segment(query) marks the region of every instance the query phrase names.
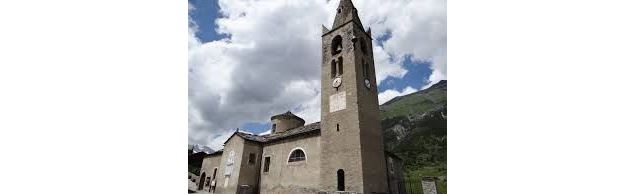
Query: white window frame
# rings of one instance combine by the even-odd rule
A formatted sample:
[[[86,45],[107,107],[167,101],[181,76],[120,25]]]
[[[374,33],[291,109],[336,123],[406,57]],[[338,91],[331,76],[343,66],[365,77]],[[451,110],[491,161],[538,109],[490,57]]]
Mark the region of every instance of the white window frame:
[[[306,163],[308,160],[308,155],[306,151],[302,148],[300,147],[296,147],[291,150],[286,158],[286,162],[289,166],[289,164],[302,163]],[[296,150],[300,150],[304,153],[305,157],[305,160],[301,161],[289,162],[289,161],[291,154]]]

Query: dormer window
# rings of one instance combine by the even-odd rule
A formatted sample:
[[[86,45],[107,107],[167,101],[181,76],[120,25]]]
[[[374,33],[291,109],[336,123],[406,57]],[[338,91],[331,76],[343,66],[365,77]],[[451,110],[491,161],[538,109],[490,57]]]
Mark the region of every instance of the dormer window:
[[[333,38],[331,45],[331,49],[332,55],[335,55],[341,53],[342,49],[343,51],[342,42],[342,37],[338,35],[337,36]]]

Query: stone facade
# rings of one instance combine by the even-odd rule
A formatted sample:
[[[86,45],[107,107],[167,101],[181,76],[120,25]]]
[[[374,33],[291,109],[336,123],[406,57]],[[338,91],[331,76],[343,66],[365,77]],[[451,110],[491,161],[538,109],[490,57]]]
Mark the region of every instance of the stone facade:
[[[295,128],[305,125],[305,121],[299,117],[298,117],[294,115],[290,112],[287,112],[279,115],[272,116],[271,120],[272,124],[272,133],[279,133]]]
[[[340,169],[344,171],[346,183],[343,191],[350,191],[368,193],[387,193],[388,190],[382,131],[381,132],[378,98],[370,30],[365,31],[358,17],[356,9],[350,0],[341,0],[338,8],[333,27],[330,31],[323,26],[322,47],[322,104],[321,108],[322,126],[322,152],[321,181],[323,190],[342,190],[338,188],[336,172]],[[340,110],[331,108],[334,95],[345,95],[345,108]],[[335,82],[342,82],[338,87]]]
[[[281,141],[270,144],[264,147],[263,152],[263,157],[270,157],[270,163],[268,172],[264,172],[264,165],[261,171],[261,193],[286,193],[291,194],[312,193],[316,193],[319,189],[320,159],[320,136],[314,135],[312,136],[295,138]],[[306,155],[305,161],[291,162],[288,161],[291,152],[297,149],[301,149]]]
[[[225,143],[223,150],[205,157],[201,169],[201,181],[210,176],[211,182],[206,190],[215,193],[273,193],[277,194],[318,193],[403,193],[403,178],[401,161],[397,156],[384,152],[383,135],[380,124],[379,108],[370,30],[364,30],[356,9],[350,0],[340,0],[335,19],[331,31],[323,26],[322,44],[321,85],[321,122],[304,125],[305,121],[289,112],[271,117],[272,134],[260,136],[236,131]]]
[[[219,168],[219,174],[217,175],[216,188],[217,193],[237,193],[239,182],[240,168],[239,168],[244,161],[240,160],[243,154],[243,149],[245,145],[245,140],[239,137],[234,135],[225,143],[224,151],[221,158]]]
[[[209,155],[204,158],[203,159],[198,185],[199,190],[211,191],[215,184],[218,177],[219,170],[221,158],[222,156],[222,152],[218,152]]]

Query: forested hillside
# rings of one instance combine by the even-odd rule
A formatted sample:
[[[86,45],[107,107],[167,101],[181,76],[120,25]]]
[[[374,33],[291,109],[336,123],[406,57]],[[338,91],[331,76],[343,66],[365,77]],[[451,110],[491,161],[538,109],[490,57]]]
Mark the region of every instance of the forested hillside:
[[[447,81],[443,80],[424,90],[404,96],[397,97],[387,102],[380,106],[382,118],[382,127],[384,131],[384,138],[386,149],[400,156],[404,161],[407,177],[412,178],[419,178],[425,176],[432,176],[440,178],[439,193],[445,193],[447,165]]]

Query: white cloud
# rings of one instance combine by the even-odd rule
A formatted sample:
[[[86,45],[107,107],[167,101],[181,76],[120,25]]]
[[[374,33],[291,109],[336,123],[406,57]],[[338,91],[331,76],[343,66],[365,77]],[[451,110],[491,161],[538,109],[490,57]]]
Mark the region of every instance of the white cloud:
[[[266,135],[271,134],[272,130],[270,129],[268,130],[263,132],[257,135]]]
[[[376,75],[378,85],[382,83],[385,79],[389,77],[402,78],[408,72],[402,65],[403,60],[399,59],[396,60],[390,57],[388,53],[380,46],[373,46],[373,54],[375,62],[375,69],[377,70]],[[373,44],[376,45],[378,44]]]
[[[268,122],[270,116],[290,110],[302,117],[309,123],[319,121],[320,84],[319,79],[320,70],[321,24],[325,23],[330,16],[325,3],[319,0],[307,1],[228,1],[220,0],[219,5],[223,17],[216,20],[218,27],[217,32],[226,34],[229,38],[201,44],[194,34],[198,27],[194,24],[189,25],[189,141],[217,148],[224,140],[218,138],[227,138],[228,133],[248,122]]]
[[[222,131],[211,138],[209,144],[213,150],[217,151],[223,148],[224,142],[236,131],[232,130],[224,130],[226,131]]]
[[[307,0],[299,1],[277,0],[260,1],[246,0],[219,0],[221,18],[216,19],[217,32],[227,35],[226,39],[203,43],[194,36],[199,29],[196,23],[190,21],[188,34],[189,64],[188,112],[189,116],[189,143],[207,145],[214,149],[219,149],[228,136],[237,128],[248,122],[264,123],[269,121],[270,116],[290,110],[310,123],[320,120],[320,102],[321,24],[331,28],[339,0]],[[371,26],[375,41],[390,31],[391,35],[384,43],[382,48],[376,41],[373,49],[379,83],[389,77],[402,78],[407,72],[402,63],[406,56],[412,56],[413,61],[432,61],[435,79],[445,79],[445,1],[433,0],[384,1],[380,0],[354,1],[365,27]],[[388,90],[379,95],[381,101],[402,94],[414,92],[413,88],[409,87],[400,92],[395,90]],[[189,10],[195,9],[192,5]]]
[[[404,60],[406,56],[411,56],[413,61],[420,62],[431,62],[432,75],[424,82],[429,83],[434,83],[447,78],[447,18],[446,16],[447,4],[445,0],[398,0],[393,1],[377,0],[354,1],[359,11],[363,24],[370,24],[375,40],[385,35],[390,35],[388,39],[383,43],[383,50],[398,61]],[[376,56],[376,64],[379,58]],[[378,78],[383,77],[379,73]],[[389,72],[393,69],[387,69]]]
[[[383,92],[379,93],[378,97],[379,103],[380,105],[394,98],[394,97],[401,96],[413,93],[418,91],[418,90],[411,87],[405,87],[401,92],[396,90],[390,89]]]

